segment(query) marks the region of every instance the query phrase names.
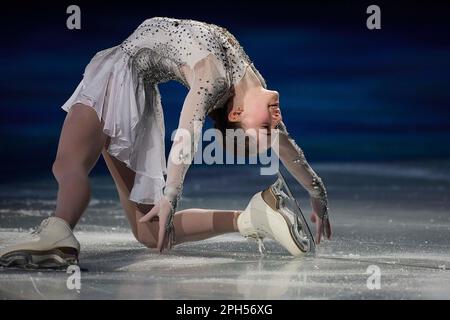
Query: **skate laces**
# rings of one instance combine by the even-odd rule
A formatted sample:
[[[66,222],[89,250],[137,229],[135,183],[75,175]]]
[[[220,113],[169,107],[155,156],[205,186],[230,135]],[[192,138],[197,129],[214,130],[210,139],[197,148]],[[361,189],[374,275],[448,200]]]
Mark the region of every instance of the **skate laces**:
[[[49,221],[48,217],[47,219],[44,219],[41,223],[36,229],[31,232],[32,235],[37,235],[41,233],[44,228],[48,225]]]

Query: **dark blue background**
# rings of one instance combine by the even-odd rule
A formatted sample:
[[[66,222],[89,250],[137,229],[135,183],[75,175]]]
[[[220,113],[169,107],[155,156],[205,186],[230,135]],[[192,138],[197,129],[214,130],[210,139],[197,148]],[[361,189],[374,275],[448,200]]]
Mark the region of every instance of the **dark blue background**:
[[[60,107],[69,97],[81,79],[85,66],[97,51],[119,44],[144,20],[153,16],[167,16],[200,20],[224,26],[235,35],[267,82],[269,88],[280,92],[283,115],[288,128],[310,161],[369,161],[436,158],[450,158],[450,122],[450,4],[443,2],[384,2],[360,1],[286,3],[279,1],[239,4],[227,1],[184,2],[162,1],[107,3],[91,3],[82,1],[34,4],[16,1],[2,8],[2,23],[0,130],[2,155],[0,159],[2,180],[49,174],[56,151],[60,130],[66,113]],[[176,127],[186,88],[175,81],[160,85],[166,120],[168,151],[170,146],[170,134]],[[79,4],[82,12],[82,30],[66,29],[66,7],[71,4]],[[382,30],[366,29],[366,7],[371,4],[379,4],[382,12]],[[102,160],[96,170],[105,170]]]

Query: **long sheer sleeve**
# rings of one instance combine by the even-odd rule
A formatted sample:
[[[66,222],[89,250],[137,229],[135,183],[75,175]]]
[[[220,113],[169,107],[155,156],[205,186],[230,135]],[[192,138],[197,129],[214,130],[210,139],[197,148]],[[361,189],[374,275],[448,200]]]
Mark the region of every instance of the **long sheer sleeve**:
[[[279,129],[279,158],[283,164],[297,181],[307,190],[311,198],[312,209],[318,214],[320,218],[328,217],[328,201],[326,189],[322,180],[309,164],[302,149],[296,144],[295,140],[291,137],[286,128],[285,124],[281,121],[277,128]]]
[[[195,65],[193,75],[192,83],[183,104],[179,119],[179,123],[174,137],[167,164],[167,173],[166,184],[164,190],[164,196],[168,199],[175,211],[182,194],[184,178],[189,167],[198,148],[198,144],[206,116],[208,112],[224,95],[228,87],[226,78],[223,75],[222,69],[218,68],[215,63],[206,58]]]

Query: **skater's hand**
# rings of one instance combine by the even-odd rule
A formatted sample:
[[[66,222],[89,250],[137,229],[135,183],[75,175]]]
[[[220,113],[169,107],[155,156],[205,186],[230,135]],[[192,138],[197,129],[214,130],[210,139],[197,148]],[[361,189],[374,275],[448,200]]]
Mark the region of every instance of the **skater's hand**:
[[[321,219],[317,213],[313,211],[310,218],[312,222],[316,224],[316,243],[319,244],[321,240],[323,235],[327,237],[327,239],[331,239],[331,227],[330,222],[328,216],[323,219]]]
[[[145,222],[149,221],[157,216],[159,217],[159,228],[157,248],[161,253],[164,246],[166,246],[168,241],[166,233],[166,224],[173,209],[171,204],[164,195],[159,202],[144,216],[138,222]]]

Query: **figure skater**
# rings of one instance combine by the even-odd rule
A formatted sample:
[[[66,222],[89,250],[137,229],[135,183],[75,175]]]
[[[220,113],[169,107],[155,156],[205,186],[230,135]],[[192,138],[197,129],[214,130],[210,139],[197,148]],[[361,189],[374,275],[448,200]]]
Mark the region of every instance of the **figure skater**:
[[[256,141],[262,141],[260,133],[276,130],[279,134],[278,157],[293,176],[309,192],[312,211],[311,218],[316,224],[316,243],[320,242],[322,235],[331,236],[326,189],[321,179],[308,164],[302,151],[286,130],[279,108],[279,92],[267,89],[265,81],[237,40],[227,29],[214,24],[194,20],[165,17],[154,17],[146,20],[121,44],[98,52],[86,67],[83,78],[71,96],[61,108],[67,112],[62,129],[52,171],[58,183],[57,203],[54,214],[43,221],[34,232],[34,240],[4,248],[0,253],[0,264],[4,266],[49,267],[77,263],[80,246],[72,231],[90,202],[90,187],[88,175],[102,154],[115,183],[121,203],[136,239],[147,247],[162,250],[183,242],[200,240],[230,232],[239,232],[246,237],[263,238],[267,236],[275,238],[287,249],[293,241],[287,230],[291,227],[288,221],[281,220],[276,210],[264,210],[259,212],[256,219],[250,210],[220,210],[195,208],[177,211],[177,204],[181,197],[184,178],[197,147],[197,139],[191,139],[186,152],[186,140],[177,134],[184,130],[194,136],[200,132],[207,114],[214,122],[214,127],[225,136],[227,129],[257,130]],[[166,167],[164,116],[158,84],[171,80],[178,81],[188,89],[180,115],[178,129],[170,151]],[[288,250],[295,255],[297,251]]]

